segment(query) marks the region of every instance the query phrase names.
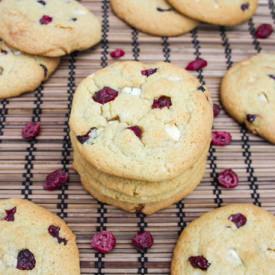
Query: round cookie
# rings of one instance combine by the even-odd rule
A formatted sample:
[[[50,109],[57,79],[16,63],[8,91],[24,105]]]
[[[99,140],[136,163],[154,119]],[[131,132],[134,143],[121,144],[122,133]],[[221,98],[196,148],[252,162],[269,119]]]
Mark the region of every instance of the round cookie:
[[[209,143],[213,118],[212,104],[207,91],[201,92],[199,81],[188,72],[171,64],[161,62],[154,64],[145,65],[139,62],[119,62],[105,68],[88,77],[79,86],[74,97],[70,121],[70,127],[73,135],[77,137],[80,144],[79,151],[86,161],[102,172],[124,178],[146,181],[162,181],[172,179],[185,171],[198,159]]]
[[[212,24],[230,26],[239,24],[246,21],[252,17],[256,11],[258,3],[258,0],[223,0],[219,1],[215,0],[168,0],[169,3],[176,9],[183,14],[196,20]]]
[[[275,268],[275,219],[273,215],[260,208],[253,205],[245,204],[236,204],[220,208],[205,214],[190,224],[182,233],[178,241],[174,252],[171,269],[171,275],[200,274],[215,275],[219,274],[228,275],[258,274],[273,275]]]
[[[220,95],[222,103],[228,113],[240,123],[244,123],[247,127],[253,133],[261,136],[270,142],[275,144],[275,73],[275,54],[259,54],[249,59],[236,64],[226,73],[222,82]]]
[[[101,193],[104,193],[116,199],[127,202],[138,203],[144,203],[161,201],[175,195],[179,190],[186,189],[186,193],[190,193],[193,189],[193,186],[190,190],[189,186],[190,180],[194,173],[203,174],[197,171],[204,171],[209,145],[197,161],[187,170],[182,174],[168,181],[156,182],[147,182],[134,180],[130,180],[123,178],[109,175],[105,173],[101,172],[85,161],[78,151],[78,144],[75,137],[71,137],[74,154],[74,167],[80,175],[85,175],[92,180],[99,183],[97,187]],[[198,180],[197,184],[199,184]]]
[[[50,58],[27,55],[9,46],[0,40],[0,99],[12,97],[20,95],[24,93],[33,91],[44,81],[48,79],[50,75],[54,72],[57,67],[59,63],[59,58]]]
[[[62,274],[71,275],[80,275],[80,271],[79,254],[74,234],[60,218],[43,208],[25,200],[14,199],[8,200],[0,200],[0,207],[1,224],[0,229],[0,274],[11,275],[29,274],[52,275]]]
[[[91,47],[99,42],[101,38],[101,29],[99,20],[86,8],[74,0],[2,0],[0,3],[0,37],[13,47],[30,54],[52,57],[61,56],[72,52],[76,50],[83,50]]]
[[[171,7],[166,1],[162,0],[129,0],[125,1],[117,0],[111,0],[111,5],[113,10],[118,17],[130,25],[143,32],[159,36],[176,36],[188,32],[196,27],[198,24],[197,22],[180,14]]]

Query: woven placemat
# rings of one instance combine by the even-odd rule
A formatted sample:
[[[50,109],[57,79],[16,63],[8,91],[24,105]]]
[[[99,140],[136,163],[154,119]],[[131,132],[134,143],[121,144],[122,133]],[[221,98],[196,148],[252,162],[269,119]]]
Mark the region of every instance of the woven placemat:
[[[188,223],[202,214],[219,206],[237,202],[246,202],[253,203],[275,213],[275,147],[252,135],[238,125],[223,112],[215,121],[214,129],[231,131],[233,138],[233,143],[227,147],[210,149],[206,174],[200,186],[187,198],[167,209],[148,217],[141,215],[129,214],[115,208],[98,202],[85,192],[81,186],[78,175],[71,169],[71,147],[69,139],[68,119],[74,91],[81,79],[114,61],[109,59],[109,52],[118,47],[126,51],[125,59],[132,59],[152,62],[162,60],[175,63],[182,67],[195,58],[201,56],[209,62],[209,66],[197,74],[202,84],[206,84],[211,91],[214,101],[218,103],[218,93],[220,81],[226,70],[235,62],[261,51],[272,52],[275,46],[275,34],[266,40],[257,40],[254,35],[256,26],[263,23],[275,24],[275,6],[273,0],[261,0],[257,15],[247,23],[230,29],[216,26],[202,25],[188,34],[175,38],[161,38],[149,36],[130,28],[113,15],[108,0],[84,0],[80,1],[101,17],[103,28],[102,43],[93,49],[82,53],[76,53],[64,58],[59,69],[49,81],[32,93],[13,99],[0,101],[0,198],[26,198],[42,205],[65,219],[76,234],[81,256],[81,269],[83,274],[169,274],[169,268],[172,252],[179,233]],[[113,252],[105,256],[90,249],[90,238],[97,230],[110,229],[117,237],[118,242],[117,247]],[[70,184],[59,191],[49,192],[43,190],[42,183],[49,172],[62,167],[70,172]],[[137,230],[149,229],[155,237],[155,243],[148,253],[137,253],[129,241]],[[224,190],[217,185],[216,178],[218,172],[226,168],[232,168],[240,175],[240,186],[235,190]],[[21,127],[30,120],[42,122],[43,131],[37,141],[26,142],[21,139]]]

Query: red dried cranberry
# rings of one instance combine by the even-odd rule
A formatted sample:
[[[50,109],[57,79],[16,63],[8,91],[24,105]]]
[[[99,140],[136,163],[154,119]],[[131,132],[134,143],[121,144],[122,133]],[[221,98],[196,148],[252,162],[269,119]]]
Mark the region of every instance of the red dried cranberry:
[[[46,178],[46,180],[43,186],[45,190],[52,191],[60,188],[60,187],[68,182],[69,176],[67,172],[61,169],[57,170],[56,170],[49,174],[48,175]]]
[[[64,243],[65,246],[67,244],[67,240],[65,238],[61,238],[59,235],[60,229],[60,227],[52,225],[51,224],[48,228],[48,231],[51,236],[57,239],[58,243]]]
[[[212,132],[212,144],[218,146],[225,146],[230,144],[232,140],[232,137],[230,133],[225,131],[216,131]]]
[[[248,3],[243,3],[241,6],[241,10],[244,11],[248,10],[250,6],[251,5],[247,2]]]
[[[116,239],[114,235],[111,232],[107,231],[102,231],[97,233],[93,236],[93,237],[91,241],[91,247],[101,253],[103,253],[105,254],[110,252],[115,248],[116,244]]]
[[[170,97],[166,96],[160,96],[159,98],[155,99],[154,100],[152,106],[153,109],[157,109],[156,108],[160,109],[165,108],[165,107],[170,108],[171,105],[172,107],[172,102]]]
[[[8,210],[5,210],[6,214],[6,218],[5,216],[4,220],[10,222],[15,220],[14,216],[16,212],[16,207],[13,208]]]
[[[35,265],[36,265],[36,261],[34,256],[32,252],[31,251],[27,249],[22,249],[24,250],[19,251],[17,258],[17,264],[16,268],[20,270],[30,270],[34,269]]]
[[[214,117],[216,117],[220,114],[221,108],[221,106],[217,104],[213,104],[213,111]]]
[[[118,95],[118,91],[115,90],[109,87],[104,87],[104,88],[95,93],[93,97],[93,100],[101,104],[104,104],[114,100]]]
[[[47,15],[43,15],[40,19],[40,24],[45,25],[46,25],[52,22],[53,20],[53,18],[52,17]]]
[[[265,39],[269,37],[272,33],[273,32],[273,28],[271,24],[262,24],[260,25],[259,25],[256,31],[256,33],[255,33],[257,38],[261,39]]]
[[[151,69],[146,69],[141,71],[141,74],[147,77],[148,77],[157,72],[158,69],[156,68],[149,68]]]
[[[133,133],[140,139],[142,138],[142,129],[138,126],[133,126],[126,128],[130,130],[134,132]]]
[[[247,121],[251,123],[252,123],[256,120],[257,116],[254,114],[248,114],[246,117]]]
[[[186,70],[191,71],[196,71],[202,69],[208,65],[207,61],[201,58],[198,58],[188,64],[186,67]]]
[[[205,269],[206,271],[211,264],[208,261],[204,256],[192,256],[188,259],[190,263],[194,268],[197,268],[205,271]]]
[[[153,237],[151,233],[147,231],[143,231],[145,232],[139,232],[134,236],[132,240],[132,244],[136,247],[137,250],[141,251],[145,251],[153,246],[154,241]]]
[[[225,188],[231,189],[237,187],[239,183],[239,178],[237,174],[231,169],[227,169],[223,171],[218,175],[218,179],[219,185]]]
[[[38,122],[28,122],[24,127],[21,132],[22,136],[25,140],[30,141],[32,140],[39,135],[41,127],[40,123]]]
[[[243,214],[239,213],[231,215],[228,219],[235,224],[237,228],[239,228],[245,225],[247,221],[247,219]]]
[[[116,49],[110,53],[110,56],[115,59],[118,59],[124,56],[125,55],[125,51],[122,49],[118,48]]]
[[[89,135],[89,131],[88,133],[82,136],[77,136],[78,141],[82,144],[83,144],[87,141],[89,140],[90,136]]]

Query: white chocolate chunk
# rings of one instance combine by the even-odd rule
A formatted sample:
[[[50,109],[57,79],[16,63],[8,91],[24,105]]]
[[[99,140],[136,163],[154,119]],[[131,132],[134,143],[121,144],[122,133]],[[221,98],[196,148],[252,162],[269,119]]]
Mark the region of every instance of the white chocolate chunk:
[[[180,137],[181,137],[181,133],[178,127],[174,125],[170,125],[172,126],[167,126],[166,125],[165,130],[167,133],[173,140],[178,141],[179,141]]]
[[[90,145],[94,144],[95,139],[98,137],[98,130],[96,129],[92,129],[89,134],[89,138],[87,142],[87,144],[91,144]]]
[[[83,9],[79,9],[74,11],[74,15],[78,15],[79,16],[87,14],[87,11]]]
[[[139,88],[134,88],[136,87],[132,88],[130,87],[126,87],[122,89],[122,92],[125,93],[135,96],[139,96],[141,93],[141,89]]]
[[[181,77],[177,76],[169,76],[167,79],[171,81],[176,81],[174,82],[178,81],[181,81],[183,79]]]
[[[260,93],[262,94],[258,95],[258,100],[264,103],[267,103],[268,101],[268,100],[265,94],[264,93]]]
[[[239,265],[243,263],[242,262],[238,254],[235,249],[229,249],[228,252],[228,257],[229,261],[235,264],[235,265]]]

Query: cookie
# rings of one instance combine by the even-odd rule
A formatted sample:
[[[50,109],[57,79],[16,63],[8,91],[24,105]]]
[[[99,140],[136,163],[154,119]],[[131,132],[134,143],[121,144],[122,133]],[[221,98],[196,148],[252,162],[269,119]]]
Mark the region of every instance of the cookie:
[[[270,142],[275,144],[275,73],[275,54],[269,54],[263,53],[252,57],[249,59],[236,64],[226,73],[222,82],[220,95],[222,103],[227,112],[241,124],[245,124],[252,133],[259,135]]]
[[[198,25],[197,22],[180,14],[171,7],[166,1],[162,0],[129,0],[125,1],[117,0],[111,0],[111,5],[113,10],[118,17],[127,23],[131,26],[143,32],[158,36],[177,36],[190,31]]]
[[[51,57],[55,57],[65,55],[77,50],[84,50],[98,43],[101,38],[101,29],[99,20],[86,8],[74,0],[2,0],[0,4],[0,37],[13,47],[30,54]]]
[[[171,271],[171,275],[200,274],[215,275],[219,274],[228,275],[258,274],[275,275],[275,219],[273,215],[258,207],[248,204],[235,204],[217,209],[202,216],[190,224],[182,233],[175,248],[172,262]]]
[[[114,191],[103,186],[101,181],[97,178],[90,177],[83,167],[81,167],[80,162],[74,162],[74,167],[80,174],[82,184],[85,190],[98,200],[107,204],[110,204],[129,212],[141,212],[147,215],[150,215],[162,209],[166,208],[182,199],[192,192],[197,186],[201,180],[204,174],[205,168],[205,163],[197,167],[195,166],[196,169],[192,169],[189,173],[193,175],[187,181],[183,182],[178,186],[176,190],[170,189],[174,192],[169,192],[169,195],[161,196],[163,197],[158,196],[156,201],[155,197],[152,201],[141,202],[137,200],[134,203],[133,199],[129,200],[126,196],[120,193]],[[160,184],[165,184],[169,186],[170,181]],[[181,177],[178,177],[177,181],[180,181]]]
[[[27,92],[31,92],[37,88],[42,82],[48,79],[50,75],[54,72],[57,67],[59,63],[59,58],[50,58],[34,56],[29,55],[10,47],[2,41],[0,39],[0,99],[18,96],[22,94]]]
[[[104,173],[124,178],[145,181],[163,181],[171,179],[181,174],[197,161],[209,143],[213,118],[212,103],[206,89],[202,93],[199,81],[189,73],[174,65],[161,62],[147,65],[132,61],[115,63],[97,72],[84,80],[79,86],[74,96],[70,122],[70,126],[73,136],[77,137],[79,145],[78,149],[82,157],[95,168]]]
[[[79,253],[77,248],[75,236],[65,223],[58,217],[47,210],[26,200],[14,199],[0,201],[0,214],[1,218],[0,235],[0,274],[10,275],[23,274],[60,275],[58,274],[76,275],[80,275]]]
[[[74,168],[79,172],[80,176],[84,174],[94,182],[95,188],[99,190],[99,192],[103,193],[121,201],[133,203],[144,203],[161,201],[173,196],[179,192],[178,190],[186,189],[186,193],[190,193],[194,188],[190,189],[189,182],[195,172],[204,171],[208,150],[209,145],[194,165],[193,165],[182,174],[168,181],[156,182],[147,182],[135,180],[131,180],[119,177],[117,177],[101,172],[85,161],[79,152],[78,148],[78,144],[75,138],[71,136],[74,154]],[[204,172],[200,173],[200,175]],[[199,184],[198,180],[197,184]]]
[[[212,24],[229,26],[236,25],[246,21],[252,17],[256,11],[258,3],[258,0],[237,0],[233,1],[227,0],[228,1],[198,0],[167,0],[174,8],[186,16],[204,22]]]

